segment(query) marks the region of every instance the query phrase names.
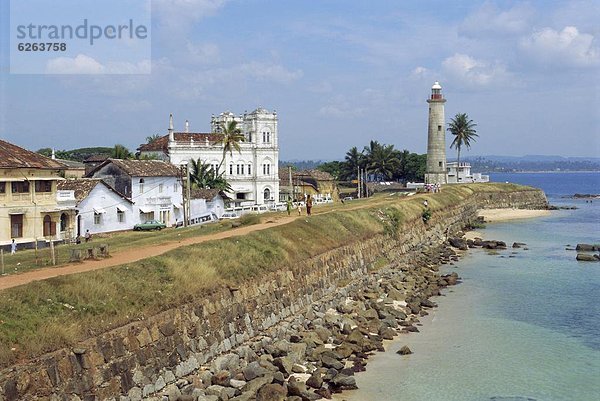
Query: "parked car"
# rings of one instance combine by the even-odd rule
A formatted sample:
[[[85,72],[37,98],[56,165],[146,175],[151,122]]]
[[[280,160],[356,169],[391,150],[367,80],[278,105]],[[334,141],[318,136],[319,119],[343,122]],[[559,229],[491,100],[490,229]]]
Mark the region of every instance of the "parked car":
[[[136,231],[149,230],[162,230],[163,228],[167,228],[165,224],[156,220],[150,220],[143,223],[136,224],[133,229]]]
[[[348,197],[344,197],[343,200],[345,201],[349,201],[353,200],[353,197],[351,196],[346,196]]]
[[[240,217],[237,213],[233,212],[225,212],[220,218],[220,220],[236,219]]]

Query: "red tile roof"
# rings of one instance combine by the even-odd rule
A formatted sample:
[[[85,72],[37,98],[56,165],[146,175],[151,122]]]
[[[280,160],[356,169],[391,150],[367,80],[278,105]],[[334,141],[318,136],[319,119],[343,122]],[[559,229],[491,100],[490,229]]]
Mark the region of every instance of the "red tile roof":
[[[0,168],[28,168],[41,169],[62,170],[67,169],[65,165],[57,161],[34,152],[25,149],[0,139]]]
[[[73,179],[58,181],[57,186],[57,190],[73,190],[78,203],[85,199],[94,188],[100,183],[106,186],[110,190],[116,193],[116,194],[130,202],[132,202],[126,196],[117,191],[109,185],[100,179],[90,178],[81,178],[79,179]]]
[[[176,177],[180,175],[180,170],[175,166],[167,162],[156,160],[130,160],[114,159],[110,158],[99,165],[85,176],[92,177],[96,171],[111,163],[118,167],[131,177]]]

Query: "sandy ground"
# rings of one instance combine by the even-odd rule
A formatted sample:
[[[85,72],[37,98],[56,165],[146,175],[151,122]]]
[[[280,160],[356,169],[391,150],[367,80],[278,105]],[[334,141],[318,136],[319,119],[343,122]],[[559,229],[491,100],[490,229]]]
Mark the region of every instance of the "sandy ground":
[[[486,222],[494,222],[518,219],[531,218],[546,216],[550,214],[550,210],[540,210],[518,209],[481,209],[478,214],[484,218]]]
[[[474,240],[475,238],[479,238],[483,239],[484,238],[482,233],[478,231],[467,231],[464,236],[466,240]]]

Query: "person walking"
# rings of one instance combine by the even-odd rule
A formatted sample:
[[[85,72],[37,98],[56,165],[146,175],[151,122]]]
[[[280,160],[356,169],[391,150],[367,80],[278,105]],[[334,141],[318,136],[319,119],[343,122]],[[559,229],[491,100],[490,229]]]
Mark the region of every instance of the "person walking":
[[[302,211],[302,207],[301,202],[298,201],[297,203],[297,207],[298,215],[300,216]]]
[[[307,196],[306,203],[307,216],[309,216],[311,215],[311,211],[313,204],[312,198],[310,194]]]
[[[87,231],[86,229],[85,237],[85,241],[86,243],[90,241],[91,241],[91,234],[88,229]]]
[[[292,207],[292,204],[291,199],[288,198],[286,202],[286,207],[288,216],[290,216]]]
[[[13,240],[12,238],[11,249],[11,254],[15,254],[17,249],[17,245],[14,238]]]

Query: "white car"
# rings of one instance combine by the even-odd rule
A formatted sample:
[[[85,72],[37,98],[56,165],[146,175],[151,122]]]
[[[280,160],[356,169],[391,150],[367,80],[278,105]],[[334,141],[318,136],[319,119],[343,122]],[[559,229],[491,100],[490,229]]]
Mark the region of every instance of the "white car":
[[[225,212],[220,218],[220,220],[224,220],[235,219],[239,218],[240,216],[234,212]]]

